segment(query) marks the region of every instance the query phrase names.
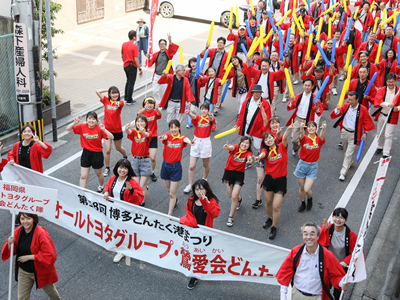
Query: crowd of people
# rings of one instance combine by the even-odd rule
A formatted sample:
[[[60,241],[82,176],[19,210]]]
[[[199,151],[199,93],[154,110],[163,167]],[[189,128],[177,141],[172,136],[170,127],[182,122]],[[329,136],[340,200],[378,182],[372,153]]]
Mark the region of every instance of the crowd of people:
[[[212,153],[211,133],[217,130],[217,116],[224,112],[221,108],[228,85],[237,101],[236,123],[232,130],[241,137],[237,144],[224,143],[227,163],[221,178],[231,202],[226,226],[233,226],[235,212],[240,209],[242,201],[240,192],[245,180],[245,170],[255,164],[257,175],[256,198],[252,206],[255,210],[261,206],[264,193],[267,217],[263,227],[270,228],[268,239],[276,238],[281,205],[287,190],[287,166],[289,143],[292,156],[300,155],[294,174],[299,184],[299,212],[312,209],[313,203],[312,187],[317,177],[319,155],[326,138],[327,126],[325,121],[320,124],[321,115],[328,109],[333,97],[340,94],[341,98],[330,113],[331,119],[338,119],[334,126],[339,127],[344,158],[338,179],[344,181],[352,164],[356,147],[375,127],[373,117],[377,123],[378,147],[374,154],[389,157],[394,130],[398,122],[400,99],[396,83],[400,70],[396,57],[400,48],[396,36],[399,5],[390,1],[373,2],[373,8],[368,1],[357,1],[352,13],[347,0],[333,1],[318,0],[310,6],[310,1],[282,1],[279,12],[286,18],[276,21],[274,10],[263,1],[258,2],[255,15],[251,13],[247,24],[238,26],[237,32],[230,26],[226,37],[217,37],[217,48],[207,47],[199,51],[201,60],[209,59],[205,70],[198,70],[199,62],[197,57],[189,58],[187,71],[182,63],[171,68],[170,62],[179,49],[168,33],[168,40],[159,39],[159,52],[148,53],[147,44],[141,41],[148,38],[148,30],[143,19],[139,20],[138,32],[131,30],[128,35],[129,41],[123,44],[121,52],[127,78],[124,102],[117,87],[95,91],[104,106],[104,125],[94,112],[89,112],[84,123],[79,115],[66,129],[80,135],[82,149],[80,186],[85,187],[91,166],[100,181],[96,192],[104,193],[104,198],[112,197],[145,207],[149,179],[155,182],[156,155],[160,139],[163,149],[160,177],[165,183],[169,196],[168,215],[172,215],[178,204],[177,192],[182,176],[182,150],[190,145],[189,183],[183,191],[190,194],[181,223],[195,228],[198,224],[213,227],[213,221],[220,213],[219,202],[207,181]],[[344,279],[357,237],[345,224],[349,215],[345,208],[337,208],[333,213],[333,225],[326,221],[320,226],[308,222],[302,229],[304,245],[295,247],[288,256],[276,276],[281,286],[281,299],[285,299],[289,282],[294,282],[293,299],[339,299],[341,289],[347,290],[349,286]],[[35,239],[25,237],[31,232],[46,240],[48,248],[54,247],[45,230],[38,225],[37,217],[21,213],[18,218],[22,225],[3,247],[2,260],[9,256],[9,244],[19,243],[16,251],[19,268],[18,278],[33,272],[37,275],[42,259],[28,251],[28,241],[37,243]],[[52,151],[51,145],[38,139],[32,126],[26,124],[22,129],[23,141],[16,144],[8,154],[9,164],[15,163],[43,173],[42,158],[48,158]],[[125,104],[129,105],[136,102],[132,97],[137,71],[142,72],[141,52],[146,54],[148,67],[154,66],[153,83],[153,96],[144,98],[134,120],[123,126],[121,122],[121,111]],[[276,115],[278,99],[280,95],[288,111],[294,111],[284,126]],[[57,277],[55,273],[40,284],[52,300],[59,297],[53,284]],[[189,117],[187,127],[194,127],[194,139],[180,134],[185,114]],[[111,170],[110,162],[112,141],[122,157]],[[123,130],[131,142],[132,163],[122,145]],[[193,173],[200,157],[204,167],[202,180],[195,180]],[[165,113],[169,131],[164,133],[158,132],[157,123]],[[303,91],[295,95],[292,87],[301,83]],[[197,282],[197,278],[191,278],[187,288],[193,289]],[[124,255],[118,252],[113,261],[119,262]],[[225,50],[227,41],[233,41],[230,51]],[[26,279],[21,290],[33,285]],[[26,260],[34,260],[33,266],[24,264]],[[343,89],[338,88],[338,81],[344,81]],[[138,35],[141,40],[139,47],[135,44]],[[105,185],[103,178],[112,175]],[[334,297],[329,293],[334,286]]]

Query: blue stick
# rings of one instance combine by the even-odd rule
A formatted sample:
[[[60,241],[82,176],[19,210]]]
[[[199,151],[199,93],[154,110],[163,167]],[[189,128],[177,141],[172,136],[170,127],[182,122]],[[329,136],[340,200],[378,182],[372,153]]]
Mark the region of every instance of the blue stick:
[[[257,20],[257,27],[261,26],[260,25],[260,10],[261,9],[257,8],[257,12],[256,16]]]
[[[376,71],[369,83],[364,93],[364,95],[367,95],[369,92],[377,77],[378,73]]]
[[[191,118],[189,115],[190,114],[187,114],[187,122],[189,127],[193,126],[192,125]],[[189,109],[187,106],[186,109]]]
[[[360,145],[357,153],[356,160],[358,163],[361,157],[362,152],[365,141],[363,137],[360,142]]]
[[[343,12],[340,23],[340,29],[342,29],[344,20],[345,13]]]
[[[399,21],[400,12],[397,16],[394,28],[394,32],[396,33],[396,29]]]
[[[227,81],[224,91],[222,95],[221,102],[222,104],[224,100],[227,93],[229,87],[229,83]]]
[[[330,76],[327,76],[324,81],[314,101],[315,104],[319,98],[320,99],[325,88],[328,83],[328,82],[330,78]]]
[[[397,43],[397,48],[398,52],[396,53],[400,53],[399,50],[400,52],[400,42]],[[398,57],[398,66],[400,66],[400,60]]]
[[[285,48],[284,53],[287,53],[290,39],[291,33],[289,29],[287,31],[287,36]]]
[[[281,27],[278,27],[279,33],[279,42],[280,56],[280,60],[283,60],[283,39],[282,32],[280,28]]]
[[[309,33],[310,35],[313,31],[313,28],[312,21],[310,21],[309,24]]]
[[[333,63],[335,58],[336,42],[336,38],[333,38],[333,45],[332,52],[331,63]]]
[[[197,55],[196,68],[196,78],[198,78],[201,73],[200,67],[201,57],[200,59],[200,54]]]
[[[204,57],[201,63],[201,67],[200,68],[199,73],[200,75],[203,70],[205,65],[206,59],[207,59],[209,50],[207,49],[204,55]]]
[[[310,0],[307,0],[308,4],[309,14],[310,17],[311,15],[311,9]]]
[[[247,20],[245,20],[246,25],[249,37],[251,38],[249,39],[253,39],[249,24]]]
[[[270,57],[268,52],[267,52],[266,48],[264,48],[264,52],[268,58]]]
[[[347,30],[345,36],[344,41],[348,41],[350,31],[351,25],[352,27],[353,18],[351,17],[349,22]]]
[[[367,42],[369,33],[367,31],[365,37],[364,42]]]
[[[274,10],[274,9],[272,5],[272,0],[269,0],[269,3],[270,7],[269,11],[273,12]]]
[[[269,20],[272,28],[275,34],[276,32],[276,30],[272,16],[270,11],[267,11],[268,17],[269,15]]]
[[[324,0],[322,0],[321,10],[322,9],[321,11],[324,12],[325,8],[324,7]],[[321,15],[321,17],[322,17],[322,16]]]
[[[377,39],[375,40],[377,44],[378,42],[378,45],[380,41]]]
[[[356,60],[356,58],[354,57],[351,63],[351,64],[353,67]]]
[[[325,53],[320,44],[321,43],[317,43],[317,46],[328,68],[331,67],[331,66],[328,59],[327,58]]]
[[[241,44],[241,46],[242,50],[246,57],[247,57],[248,53],[244,45],[245,44]]]

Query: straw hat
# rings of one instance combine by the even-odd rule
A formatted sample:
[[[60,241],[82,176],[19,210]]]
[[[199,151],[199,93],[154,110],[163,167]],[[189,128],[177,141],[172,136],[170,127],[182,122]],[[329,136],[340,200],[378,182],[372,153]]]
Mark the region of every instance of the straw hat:
[[[145,20],[143,18],[139,18],[139,19],[136,23],[140,24],[138,23],[140,22],[144,22],[142,23],[146,24]]]

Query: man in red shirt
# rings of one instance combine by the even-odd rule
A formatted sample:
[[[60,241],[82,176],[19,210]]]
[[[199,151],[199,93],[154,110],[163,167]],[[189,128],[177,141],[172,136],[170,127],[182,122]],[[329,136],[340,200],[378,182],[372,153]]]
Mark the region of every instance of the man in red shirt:
[[[139,51],[138,47],[135,43],[136,39],[136,31],[132,30],[128,32],[129,41],[122,44],[121,55],[123,62],[123,66],[127,79],[125,86],[125,99],[127,106],[137,102],[132,100],[132,96],[137,75],[137,69],[139,68],[140,75],[142,75],[142,69],[141,69],[138,57],[139,55]]]

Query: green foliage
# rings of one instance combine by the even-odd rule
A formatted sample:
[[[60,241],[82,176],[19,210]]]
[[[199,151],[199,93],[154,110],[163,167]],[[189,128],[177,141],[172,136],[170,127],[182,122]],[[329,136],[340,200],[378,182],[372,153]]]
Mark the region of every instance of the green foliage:
[[[42,24],[41,28],[42,42],[42,60],[48,61],[48,45],[47,40],[46,19],[45,4],[45,0],[42,0],[42,21],[41,19]],[[54,2],[50,0],[50,6],[51,28],[51,34],[53,38],[57,34],[61,34],[65,32],[60,29],[54,28],[54,22],[56,19],[56,14],[62,9],[62,5]],[[49,70],[43,67],[42,74],[44,80],[49,80]],[[56,53],[56,48],[53,47],[53,59],[57,59],[59,57]],[[35,0],[36,4],[36,7],[39,7],[39,0]],[[54,72],[54,76],[57,76],[56,72]]]
[[[42,104],[42,108],[44,108],[48,106],[51,106],[51,95],[49,87],[43,87],[43,95]],[[60,98],[58,94],[55,94],[55,103],[57,104],[61,102]]]

